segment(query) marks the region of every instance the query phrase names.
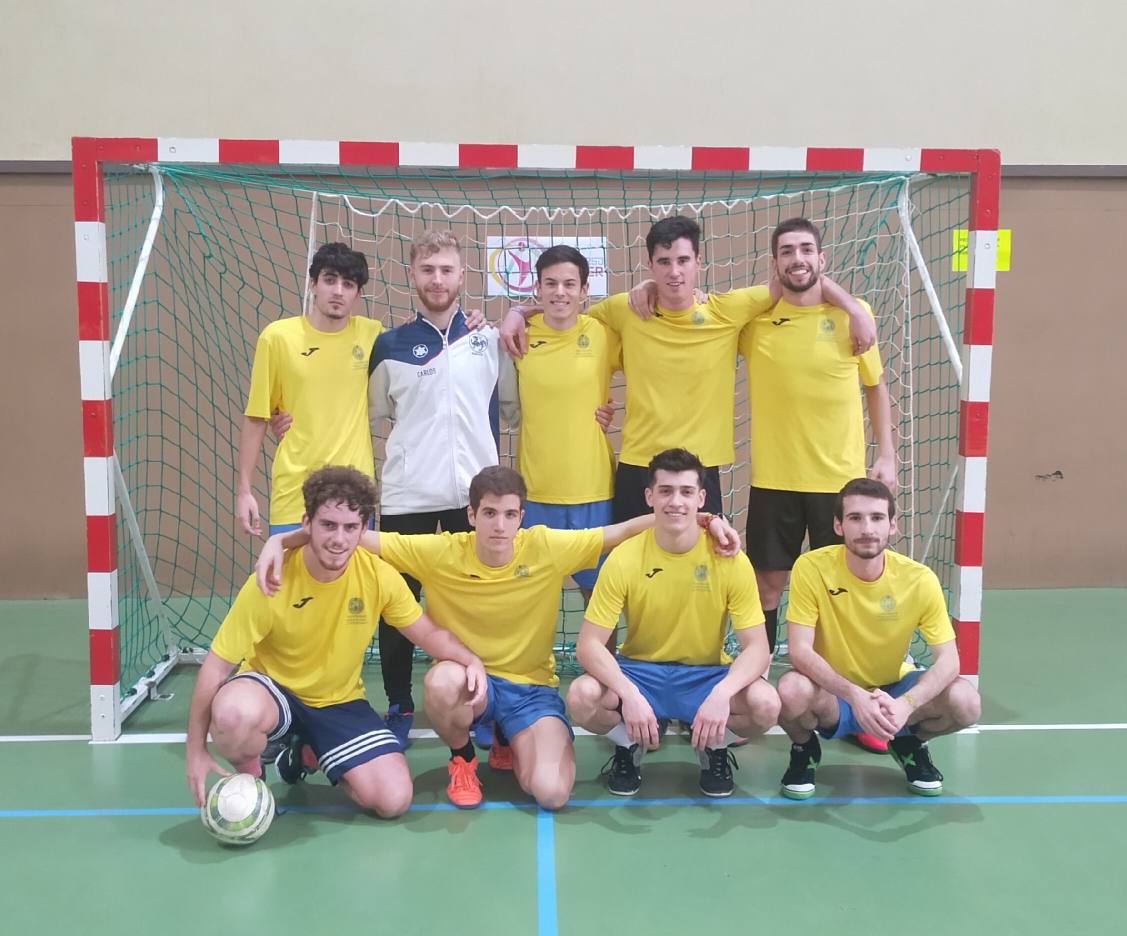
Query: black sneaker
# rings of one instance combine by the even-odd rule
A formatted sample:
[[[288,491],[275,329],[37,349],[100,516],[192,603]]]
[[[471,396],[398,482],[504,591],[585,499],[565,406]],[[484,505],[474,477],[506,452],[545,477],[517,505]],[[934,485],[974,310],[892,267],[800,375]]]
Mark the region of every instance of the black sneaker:
[[[274,741],[268,741],[266,746],[260,756],[260,763],[261,771],[260,775],[264,782],[267,781],[267,768],[275,763],[278,756],[285,750],[286,744],[286,739],[282,738]]]
[[[701,792],[707,796],[720,798],[730,796],[734,792],[733,767],[739,769],[734,755],[727,746],[717,748],[707,748],[699,755],[701,766],[699,785]]]
[[[610,793],[621,796],[633,796],[640,790],[641,782],[640,765],[643,753],[640,745],[635,744],[628,748],[616,744],[613,755],[603,767],[599,775],[607,777],[607,788]]]
[[[286,744],[279,752],[274,761],[280,779],[289,785],[297,784],[305,778],[308,772],[303,765],[302,750],[305,743],[300,735],[295,731],[290,733]]]
[[[912,735],[893,738],[889,743],[889,751],[904,771],[909,790],[914,793],[924,796],[936,796],[941,794],[943,777],[931,760],[927,743]]]
[[[815,734],[804,744],[791,743],[790,763],[781,781],[783,796],[796,800],[806,800],[815,794],[815,772],[820,762],[821,755],[820,744]]]

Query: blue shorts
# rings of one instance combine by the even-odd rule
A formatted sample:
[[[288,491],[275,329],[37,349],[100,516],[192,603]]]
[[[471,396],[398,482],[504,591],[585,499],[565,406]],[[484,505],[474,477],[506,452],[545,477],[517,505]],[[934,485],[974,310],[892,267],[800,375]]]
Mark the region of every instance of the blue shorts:
[[[301,529],[302,525],[299,521],[298,523],[276,524],[269,524],[269,535],[272,536],[281,533],[286,533]]]
[[[729,667],[724,665],[690,665],[686,664],[642,661],[619,657],[617,661],[622,672],[640,691],[652,708],[656,718],[676,719],[685,724],[691,724],[700,706],[712,690],[729,673]]]
[[[555,717],[563,722],[572,738],[574,734],[566,714],[564,702],[556,689],[548,686],[519,684],[489,674],[488,678],[488,697],[485,710],[473,723],[471,730],[481,724],[496,723],[506,738],[510,739],[543,717]]]
[[[852,708],[846,700],[838,697],[839,715],[838,725],[827,728],[819,727],[818,732],[823,738],[830,739],[839,738],[865,732],[856,719]],[[879,687],[892,697],[897,698],[910,690],[916,683],[922,674],[921,669],[909,673],[897,682]],[[912,733],[906,724],[896,735],[905,736]]]
[[[254,672],[243,672],[233,679],[252,679],[265,687],[277,704],[278,720],[268,736],[268,741],[281,740],[296,730],[317,756],[319,767],[334,785],[347,771],[383,755],[403,752],[400,742],[366,700],[362,699],[319,708],[308,706],[267,676]]]
[[[530,501],[525,502],[525,514],[522,524],[523,528],[539,525],[562,530],[579,530],[600,528],[612,524],[612,500],[577,504],[547,504]],[[598,573],[605,559],[603,554],[594,568],[573,572],[572,577],[579,587],[588,591],[593,589]]]

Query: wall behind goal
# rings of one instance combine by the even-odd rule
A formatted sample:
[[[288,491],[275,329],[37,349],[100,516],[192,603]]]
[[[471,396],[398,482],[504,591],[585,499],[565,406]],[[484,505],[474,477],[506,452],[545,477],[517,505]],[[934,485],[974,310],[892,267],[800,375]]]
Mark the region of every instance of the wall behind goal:
[[[0,160],[68,160],[70,136],[196,136],[426,141],[659,144],[998,147],[1009,164],[1123,164],[1127,127],[1097,103],[1122,99],[1126,84],[1119,39],[1127,33],[1127,6],[1105,0],[1080,5],[1012,0],[934,5],[900,0],[809,0],[802,4],[652,0],[640,4],[577,0],[564,5],[494,0],[436,0],[420,4],[345,2],[321,8],[296,0],[231,4],[213,0],[176,4],[118,0],[113,5],[46,0],[7,4],[0,46],[0,87],[11,89],[0,112]]]

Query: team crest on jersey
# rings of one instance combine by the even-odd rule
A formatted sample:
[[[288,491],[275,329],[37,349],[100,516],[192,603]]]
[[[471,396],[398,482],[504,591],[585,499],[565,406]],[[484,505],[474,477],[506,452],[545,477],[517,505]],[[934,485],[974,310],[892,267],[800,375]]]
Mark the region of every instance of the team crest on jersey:
[[[354,615],[361,614],[364,609],[364,603],[361,597],[352,597],[348,603],[348,609],[349,613]]]
[[[694,326],[699,326],[705,323],[706,317],[703,311],[698,308],[695,308],[691,316],[691,321]]]
[[[412,354],[418,359],[422,359],[426,357],[428,352],[427,346],[421,343],[416,345],[412,349]]]
[[[694,572],[694,579],[698,582],[708,582],[708,567],[704,564],[700,564],[695,567]]]
[[[820,323],[820,329],[823,333],[830,334],[834,332],[836,327],[834,321],[826,316]]]
[[[354,345],[352,349],[352,354],[355,360],[361,361],[365,358],[365,353],[363,349],[358,345]]]
[[[469,342],[471,350],[475,355],[483,355],[488,345],[487,339],[478,333],[474,333],[469,338]]]
[[[528,577],[530,574],[530,570],[528,566],[521,564],[516,567],[514,571],[514,577]]]
[[[584,350],[590,347],[590,338],[586,335],[580,335],[577,339],[577,346],[580,350]]]
[[[897,604],[895,598],[891,595],[885,595],[880,600],[879,604],[882,611],[888,613],[895,611]]]

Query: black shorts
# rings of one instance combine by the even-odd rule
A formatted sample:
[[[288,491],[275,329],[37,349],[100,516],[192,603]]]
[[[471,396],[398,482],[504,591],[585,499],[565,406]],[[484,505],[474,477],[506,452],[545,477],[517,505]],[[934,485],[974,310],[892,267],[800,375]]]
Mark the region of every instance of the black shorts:
[[[746,542],[747,553],[754,568],[763,571],[789,571],[801,553],[804,539],[808,536],[811,549],[842,543],[842,538],[835,533],[833,524],[836,493],[811,493],[776,490],[751,487],[749,491]]]
[[[613,523],[620,523],[635,517],[651,513],[653,509],[647,505],[644,492],[649,482],[649,468],[619,463],[616,469],[612,513]],[[722,502],[718,467],[708,467],[704,469],[706,498],[703,510],[713,513],[722,513]]]

